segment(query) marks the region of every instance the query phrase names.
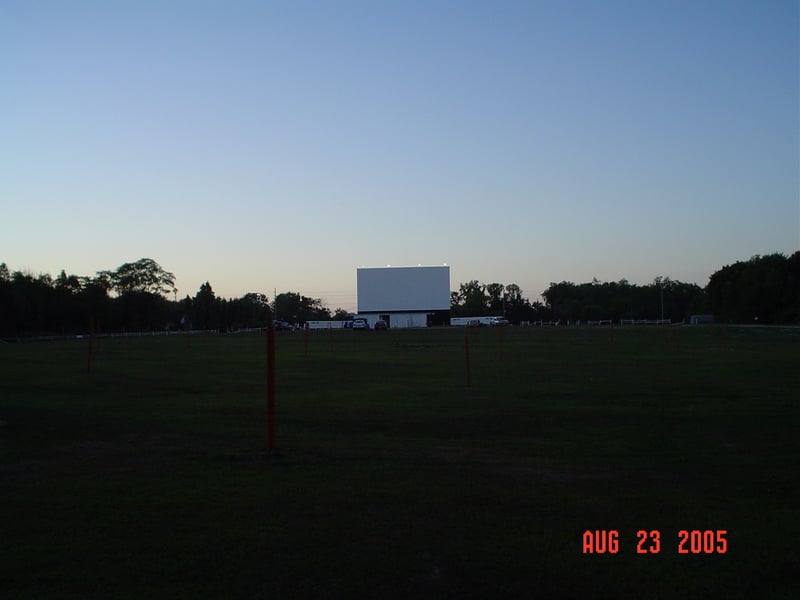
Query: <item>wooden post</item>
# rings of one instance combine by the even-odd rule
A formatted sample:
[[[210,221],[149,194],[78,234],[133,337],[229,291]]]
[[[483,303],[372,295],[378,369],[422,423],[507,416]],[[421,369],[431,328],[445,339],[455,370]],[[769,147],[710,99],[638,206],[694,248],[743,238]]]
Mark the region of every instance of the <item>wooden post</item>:
[[[275,452],[275,431],[276,429],[275,418],[275,331],[274,324],[270,324],[266,333],[266,337],[267,397],[267,432],[268,452],[271,454]]]
[[[498,345],[499,355],[501,359],[503,355],[503,331],[504,327],[502,325],[497,327],[498,331]]]
[[[467,387],[471,387],[470,359],[469,342],[469,335],[467,334],[464,339],[465,341],[465,348],[466,370],[466,383]]]
[[[93,328],[93,318],[89,317],[89,322],[88,344],[87,357],[87,372],[91,372],[92,361],[93,349],[93,339],[94,335]]]

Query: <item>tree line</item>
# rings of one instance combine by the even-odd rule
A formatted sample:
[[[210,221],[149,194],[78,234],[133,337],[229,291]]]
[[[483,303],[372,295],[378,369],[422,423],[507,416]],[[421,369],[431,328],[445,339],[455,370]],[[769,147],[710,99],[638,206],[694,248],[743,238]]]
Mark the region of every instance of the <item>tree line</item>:
[[[195,295],[176,299],[175,276],[147,257],[109,271],[99,271],[92,277],[69,275],[63,271],[56,277],[9,270],[5,263],[0,263],[0,336],[61,335],[86,332],[90,321],[103,331],[145,331],[193,328],[225,331],[262,327],[277,319],[298,324],[313,320],[347,319],[352,315],[340,308],[333,313],[319,300],[293,292],[279,293],[271,304],[266,294],[254,292],[235,299],[218,298],[209,282],[203,283]],[[710,314],[723,323],[800,323],[800,250],[789,257],[776,253],[726,265],[712,274],[705,288],[659,276],[649,285],[635,285],[624,279],[616,282],[553,283],[541,294],[545,302],[527,300],[518,284],[484,283],[474,280],[462,284],[451,294],[451,316],[504,316],[513,323],[543,321],[574,321],[666,318],[678,323],[695,314]]]
[[[592,321],[630,319],[669,319],[680,322],[691,315],[701,313],[705,307],[703,290],[695,284],[688,284],[666,278],[656,278],[652,284],[641,286],[631,284],[625,279],[618,282],[601,282],[596,279],[589,283],[576,284],[572,282],[553,283],[541,294],[545,302],[531,302],[523,297],[519,286],[515,284],[506,285],[495,283],[485,285],[474,280],[460,285],[459,291],[451,293],[451,315],[456,316],[504,316],[512,323],[544,321]]]
[[[722,322],[743,323],[800,323],[800,250],[788,257],[778,253],[763,256],[756,255],[747,261],[741,261],[726,266],[712,274],[705,289],[708,305],[716,317]]]
[[[168,295],[176,295],[175,276],[149,257],[125,264],[112,271],[99,271],[92,277],[69,275],[63,270],[54,278],[48,274],[35,275],[20,271],[10,272],[5,263],[0,263],[0,336],[67,335],[87,332],[90,325],[102,331],[145,331],[195,329],[229,331],[246,328],[265,327],[275,318],[294,323],[303,322],[310,319],[327,320],[332,318],[331,311],[322,305],[322,301],[292,292],[279,294],[271,305],[265,294],[255,292],[233,299],[217,297],[210,284],[205,282],[193,297],[188,295],[182,301]]]
[[[635,285],[624,279],[617,282],[602,282],[596,279],[591,282],[577,284],[572,282],[551,283],[542,294],[543,302],[531,302],[524,298],[518,284],[483,283],[475,280],[460,284],[459,290],[451,292],[451,316],[505,316],[511,323],[543,321],[580,321],[662,319],[681,322],[696,314],[710,314],[720,323],[800,323],[800,250],[789,257],[778,253],[762,256],[757,255],[748,260],[725,266],[711,275],[705,288],[664,277],[656,277],[650,285]]]

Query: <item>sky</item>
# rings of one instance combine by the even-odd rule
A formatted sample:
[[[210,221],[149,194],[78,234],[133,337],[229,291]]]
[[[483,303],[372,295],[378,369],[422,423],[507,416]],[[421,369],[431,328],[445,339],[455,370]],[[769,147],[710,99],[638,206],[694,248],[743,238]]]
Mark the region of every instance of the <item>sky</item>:
[[[356,268],[364,266],[449,264],[453,291],[465,281],[516,283],[532,301],[553,282],[618,281],[647,285],[658,275],[704,286],[714,270],[757,254],[792,253],[800,248],[800,11],[798,1],[436,1],[365,1],[3,0],[0,4],[0,259],[14,272],[89,275],[149,256],[175,275],[179,298],[194,294],[206,280],[220,297],[235,298],[249,292],[295,292],[323,300],[329,308],[356,309]]]

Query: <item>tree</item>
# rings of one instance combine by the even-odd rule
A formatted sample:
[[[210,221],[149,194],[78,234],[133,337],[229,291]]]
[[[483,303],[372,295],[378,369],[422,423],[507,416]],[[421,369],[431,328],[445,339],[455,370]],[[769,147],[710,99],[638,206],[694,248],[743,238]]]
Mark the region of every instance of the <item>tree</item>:
[[[522,290],[517,284],[513,283],[505,286],[506,301],[510,303],[515,303],[522,302],[524,299],[522,295]]]
[[[502,315],[504,312],[504,303],[505,299],[504,295],[505,289],[505,285],[498,283],[491,283],[485,286],[485,290],[488,297],[488,307],[489,311],[497,315]]]
[[[559,283],[551,282],[549,287],[542,294],[548,308],[557,319],[570,319],[574,310],[575,300],[578,295],[577,286],[571,282],[563,281]]]
[[[454,316],[461,316],[461,301],[460,293],[456,291],[450,291],[450,302],[451,314]]]
[[[81,278],[81,289],[79,302],[86,313],[109,326],[111,325],[111,300],[109,296],[109,292],[112,288],[110,278],[102,272],[98,272],[94,278],[85,277]]]
[[[164,330],[170,326],[170,320],[174,317],[172,308],[175,304],[160,295],[146,291],[129,291],[115,298],[111,303],[112,327],[116,329],[142,331]]]
[[[112,273],[101,272],[108,276],[112,286],[119,295],[134,292],[144,292],[162,296],[169,293],[176,293],[174,274],[164,270],[158,263],[149,258],[144,258],[132,263],[125,263]]]
[[[226,305],[228,324],[231,329],[236,329],[258,327],[266,327],[272,318],[272,312],[266,294],[250,292],[239,298],[228,301]]]
[[[549,311],[539,302],[532,305],[523,295],[519,286],[513,283],[506,285],[500,283],[482,284],[475,279],[465,283],[460,284],[459,291],[451,291],[451,315],[458,317],[497,315],[504,315],[511,323],[518,324],[523,321],[532,321],[549,317]]]
[[[523,321],[533,321],[545,318],[543,305],[537,302],[533,306],[528,299],[524,298],[521,288],[517,284],[513,283],[505,286],[505,317],[513,324],[518,324]]]
[[[475,280],[468,281],[470,282],[460,284],[459,291],[451,293],[451,313],[457,316],[482,316],[486,314],[488,306],[489,299],[485,292],[486,286]]]
[[[97,272],[94,278],[92,279],[92,283],[97,287],[105,290],[107,293],[114,289],[114,272],[105,270]]]
[[[67,276],[63,269],[56,279],[54,285],[56,289],[69,294],[75,294],[81,291],[82,285],[79,277],[73,275]]]
[[[337,308],[334,312],[333,317],[332,315],[332,320],[350,320],[353,318],[353,314],[341,308]]]
[[[56,312],[57,301],[52,283],[52,277],[46,274],[40,274],[37,278],[27,272],[16,271],[11,274],[10,281],[4,283],[4,306],[2,310],[5,322],[3,326],[5,330],[28,334],[33,333],[56,332],[61,328]]]
[[[706,289],[707,308],[721,321],[747,323],[757,322],[768,323],[792,323],[800,321],[800,273],[797,268],[800,263],[800,252],[796,252],[788,258],[782,254],[777,253],[764,256],[756,255],[744,262],[740,261],[723,267],[710,276]]]
[[[192,302],[193,312],[192,322],[197,329],[214,329],[219,327],[219,317],[218,302],[215,294],[209,282],[205,282],[200,287]]]
[[[698,311],[703,301],[703,290],[695,284],[688,284],[665,277],[657,277],[651,285],[641,286],[632,285],[623,279],[618,282],[602,282],[595,278],[591,283],[575,284],[570,282],[552,283],[543,294],[549,308],[557,318],[568,320],[585,320],[656,319],[661,317],[663,300],[663,317],[675,321],[680,321]]]
[[[286,292],[277,295],[275,302],[275,318],[292,323],[302,324],[309,320],[330,320],[331,317],[330,310],[324,307],[321,300],[303,296],[298,293],[290,292]]]

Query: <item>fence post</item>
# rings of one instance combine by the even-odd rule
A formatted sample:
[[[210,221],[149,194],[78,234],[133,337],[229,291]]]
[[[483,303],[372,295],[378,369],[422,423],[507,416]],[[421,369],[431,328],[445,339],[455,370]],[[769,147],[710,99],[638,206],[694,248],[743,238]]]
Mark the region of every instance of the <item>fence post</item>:
[[[503,356],[503,331],[504,327],[503,326],[499,326],[497,327],[498,331],[498,345],[499,355],[501,359]]]
[[[466,334],[464,339],[465,343],[465,348],[466,370],[466,386],[471,388],[470,357],[469,340],[469,336],[470,335]]]
[[[87,372],[91,372],[92,361],[93,347],[93,340],[94,334],[93,319],[91,316],[89,319],[88,346],[87,357]]]
[[[275,331],[274,324],[270,324],[267,329],[266,336],[267,398],[267,433],[268,451],[272,455],[275,451],[275,431],[276,429],[275,416]]]

